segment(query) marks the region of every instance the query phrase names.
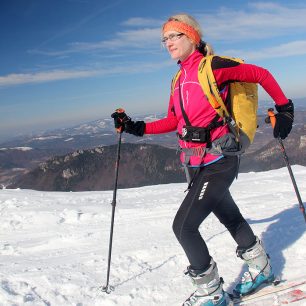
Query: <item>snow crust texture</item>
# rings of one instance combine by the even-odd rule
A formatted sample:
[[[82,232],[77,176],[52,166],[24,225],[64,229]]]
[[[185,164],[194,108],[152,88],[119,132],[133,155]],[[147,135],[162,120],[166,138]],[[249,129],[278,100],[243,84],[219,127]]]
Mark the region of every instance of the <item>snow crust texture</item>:
[[[102,293],[100,288],[106,281],[111,211],[112,191],[63,193],[57,192],[41,192],[30,190],[0,190],[0,306],[50,306],[144,306],[179,306],[193,291],[191,283],[183,274],[188,262],[172,231],[172,222],[177,210],[185,195],[186,184],[168,184],[130,189],[118,190],[110,280],[110,284],[116,288],[111,294]],[[275,273],[285,279],[291,280],[306,277],[306,245],[305,222],[298,208],[297,199],[286,168],[265,172],[240,174],[231,189],[234,198],[255,232],[263,241],[270,256]],[[244,272],[243,262],[235,255],[236,244],[224,227],[212,214],[205,220],[200,229],[218,266],[220,275],[225,279],[225,289],[231,290]],[[294,166],[293,169],[302,198],[306,200],[306,167]]]

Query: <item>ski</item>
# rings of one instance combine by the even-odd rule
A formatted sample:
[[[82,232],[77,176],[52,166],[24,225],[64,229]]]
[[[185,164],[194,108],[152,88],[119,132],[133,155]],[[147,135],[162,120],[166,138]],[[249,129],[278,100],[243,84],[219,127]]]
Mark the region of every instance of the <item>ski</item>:
[[[306,299],[306,279],[291,281],[281,281],[278,285],[272,284],[268,285],[252,294],[240,297],[238,297],[231,295],[234,305],[249,305],[253,306],[266,305],[279,305],[293,303],[301,300]]]
[[[272,293],[268,295],[245,301],[234,302],[233,306],[240,305],[256,306],[271,305],[287,305],[291,303],[293,303],[306,299],[306,292],[302,290],[298,289],[289,289],[289,291],[283,292],[278,292]],[[297,305],[299,304],[294,304]]]

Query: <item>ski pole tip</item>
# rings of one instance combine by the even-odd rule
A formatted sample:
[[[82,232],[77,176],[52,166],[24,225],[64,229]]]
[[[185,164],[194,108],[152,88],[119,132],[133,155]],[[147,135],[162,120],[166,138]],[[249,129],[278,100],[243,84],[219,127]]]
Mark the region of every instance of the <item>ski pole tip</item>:
[[[114,287],[110,285],[108,285],[100,287],[101,291],[107,293],[105,294],[109,294],[113,291],[114,291],[115,288]]]

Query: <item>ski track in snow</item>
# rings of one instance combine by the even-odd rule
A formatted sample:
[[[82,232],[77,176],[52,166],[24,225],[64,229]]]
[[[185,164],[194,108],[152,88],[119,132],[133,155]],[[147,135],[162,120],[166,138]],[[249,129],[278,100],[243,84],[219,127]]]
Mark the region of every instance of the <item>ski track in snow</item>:
[[[172,231],[172,222],[176,212],[185,194],[186,184],[168,184],[129,189],[118,189],[110,280],[110,285],[115,286],[115,291],[110,294],[101,293],[100,287],[105,285],[106,280],[111,212],[112,191],[94,192],[73,192],[67,193],[26,190],[0,190],[0,306],[51,306],[111,306],[115,305],[128,306],[179,306],[192,293],[193,288],[189,280],[182,274],[188,262]],[[231,191],[243,214],[247,218],[256,234],[262,238],[270,255],[275,272],[283,278],[290,280],[306,276],[306,246],[305,223],[299,210],[295,193],[286,168],[265,172],[241,174],[232,186]],[[225,288],[230,290],[241,277],[244,271],[243,263],[235,254],[236,245],[224,227],[211,214],[201,226],[201,232],[208,244],[211,254],[218,264],[219,272],[225,281]],[[306,167],[292,166],[302,198],[306,199]],[[299,302],[293,305],[306,305]]]

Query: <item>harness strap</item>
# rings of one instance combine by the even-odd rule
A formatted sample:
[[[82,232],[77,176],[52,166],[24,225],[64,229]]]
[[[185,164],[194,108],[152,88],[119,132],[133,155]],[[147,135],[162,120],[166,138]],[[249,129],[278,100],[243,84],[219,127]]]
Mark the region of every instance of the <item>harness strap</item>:
[[[205,154],[206,148],[205,148],[201,146],[202,147],[198,146],[200,147],[186,148],[181,148],[181,151],[185,153],[185,156],[189,158],[188,163],[189,161],[191,156],[196,156],[203,157]]]
[[[181,148],[181,151],[185,153],[184,155],[184,159],[183,166],[185,172],[186,178],[188,185],[187,189],[184,191],[189,191],[194,181],[194,180],[200,171],[201,168],[199,167],[198,166],[196,170],[192,169],[194,168],[188,167],[190,161],[190,157],[193,156],[198,156],[202,159],[206,153],[206,148],[202,147],[196,147],[192,148]]]

